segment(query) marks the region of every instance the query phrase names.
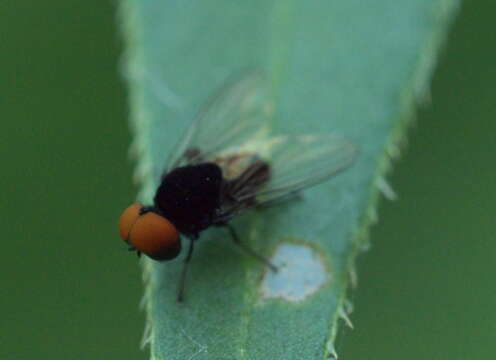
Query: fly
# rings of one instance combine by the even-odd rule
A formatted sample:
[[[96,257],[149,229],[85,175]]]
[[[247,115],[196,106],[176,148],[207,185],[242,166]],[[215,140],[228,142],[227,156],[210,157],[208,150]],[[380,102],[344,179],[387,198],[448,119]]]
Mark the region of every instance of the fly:
[[[170,156],[167,166],[160,175],[160,181],[151,205],[133,204],[124,211],[119,222],[120,237],[139,255],[143,253],[156,261],[165,261],[175,259],[182,251],[181,236],[190,240],[181,275],[177,301],[183,301],[188,266],[193,254],[195,244],[202,232],[212,226],[227,228],[235,244],[273,270],[278,270],[269,260],[252,249],[240,239],[230,221],[239,214],[251,209],[269,206],[292,198],[304,189],[318,184],[332,177],[351,165],[356,155],[356,147],[351,143],[339,137],[324,135],[282,136],[270,137],[266,128],[271,112],[271,105],[264,94],[260,75],[249,74],[227,84],[210,100],[192,123],[183,139]]]

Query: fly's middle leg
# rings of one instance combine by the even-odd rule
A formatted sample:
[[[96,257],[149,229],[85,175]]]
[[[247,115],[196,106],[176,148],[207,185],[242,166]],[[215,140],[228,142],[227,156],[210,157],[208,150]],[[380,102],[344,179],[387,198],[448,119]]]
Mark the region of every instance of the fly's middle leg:
[[[233,242],[245,252],[250,255],[257,259],[259,261],[263,263],[271,269],[272,271],[277,272],[278,268],[273,264],[265,257],[254,250],[248,246],[243,242],[240,240],[234,228],[234,227],[227,223],[219,225],[220,226],[226,227],[229,231],[231,235]]]

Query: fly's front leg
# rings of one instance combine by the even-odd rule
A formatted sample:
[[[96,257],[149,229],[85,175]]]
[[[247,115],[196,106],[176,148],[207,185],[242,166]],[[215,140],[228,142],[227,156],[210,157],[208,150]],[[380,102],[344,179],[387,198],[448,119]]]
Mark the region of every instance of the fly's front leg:
[[[183,302],[184,298],[185,286],[188,267],[190,261],[192,257],[194,246],[194,239],[190,239],[190,244],[187,255],[184,261],[182,270],[181,275],[178,293],[177,301],[179,302]]]

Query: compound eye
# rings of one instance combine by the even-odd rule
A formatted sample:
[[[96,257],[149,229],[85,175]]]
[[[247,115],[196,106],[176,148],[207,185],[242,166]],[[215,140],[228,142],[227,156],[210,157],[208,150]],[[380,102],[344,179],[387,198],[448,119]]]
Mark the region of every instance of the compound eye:
[[[177,230],[173,224],[163,217],[151,211],[142,214],[140,213],[142,206],[139,204],[133,204],[124,211],[119,222],[119,227],[121,238],[132,246],[137,250],[145,254],[151,258],[160,261],[171,260],[178,256],[181,250],[181,244],[179,234]]]
[[[128,242],[130,232],[134,224],[137,220],[140,215],[140,211],[143,205],[135,203],[126,208],[122,214],[119,221],[119,232],[120,236],[124,241]]]

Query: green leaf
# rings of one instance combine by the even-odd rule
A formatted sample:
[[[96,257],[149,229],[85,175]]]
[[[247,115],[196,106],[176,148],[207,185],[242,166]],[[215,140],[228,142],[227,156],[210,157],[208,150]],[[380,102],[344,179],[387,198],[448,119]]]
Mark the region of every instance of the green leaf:
[[[232,74],[246,68],[259,69],[267,75],[276,115],[270,124],[273,134],[333,133],[345,137],[359,147],[360,153],[352,168],[332,180],[305,192],[303,198],[268,210],[258,211],[233,222],[244,241],[276,262],[286,262],[288,270],[274,274],[235,247],[223,229],[207,230],[198,242],[188,276],[185,304],[177,304],[176,299],[182,259],[163,263],[144,259],[146,286],[144,300],[148,319],[145,340],[151,343],[152,359],[321,359],[335,356],[334,343],[340,318],[347,318],[346,292],[353,279],[355,257],[366,245],[366,230],[376,217],[374,212],[380,190],[394,196],[383,179],[392,158],[398,155],[398,146],[417,102],[426,98],[430,78],[438,50],[458,4],[457,0],[378,0],[368,4],[361,1],[278,1],[260,0],[242,1],[126,0],[121,3],[121,17],[127,44],[125,72],[130,85],[131,120],[135,138],[132,149],[138,161],[137,176],[142,185],[139,200],[150,204],[155,186],[151,174],[161,168],[198,107]]]

